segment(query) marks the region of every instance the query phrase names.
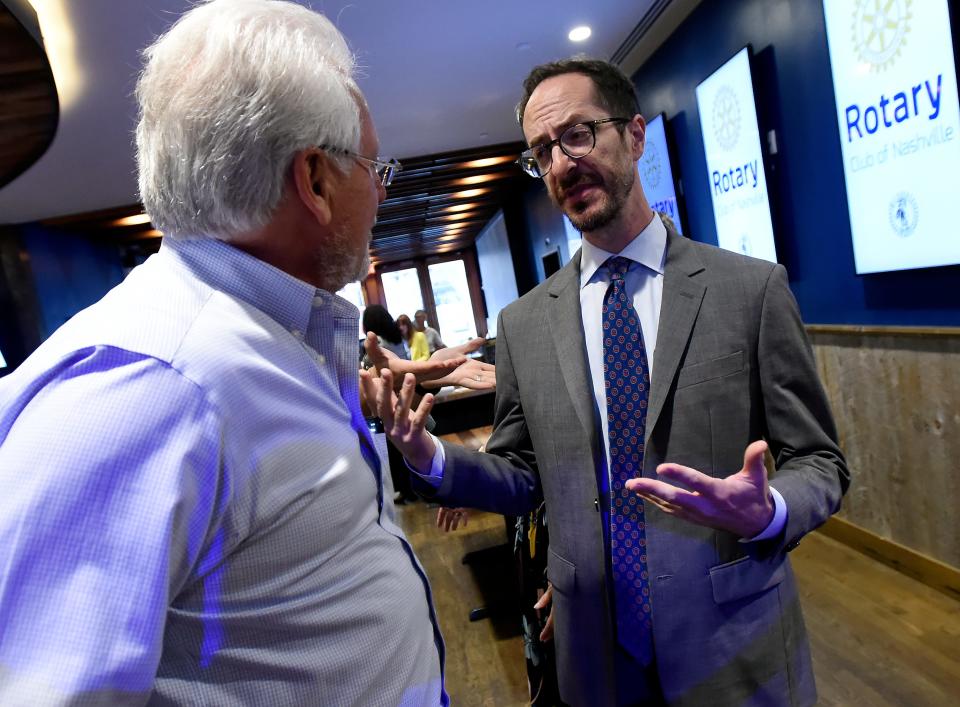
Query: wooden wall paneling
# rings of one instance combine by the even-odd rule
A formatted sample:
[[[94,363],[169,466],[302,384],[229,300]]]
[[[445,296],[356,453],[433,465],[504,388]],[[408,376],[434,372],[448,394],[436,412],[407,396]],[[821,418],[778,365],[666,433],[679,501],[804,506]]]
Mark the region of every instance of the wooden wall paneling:
[[[836,418],[840,441],[854,478],[839,517],[872,533],[955,568],[960,568],[960,443],[960,329],[927,329],[847,327],[809,327],[818,367]]]

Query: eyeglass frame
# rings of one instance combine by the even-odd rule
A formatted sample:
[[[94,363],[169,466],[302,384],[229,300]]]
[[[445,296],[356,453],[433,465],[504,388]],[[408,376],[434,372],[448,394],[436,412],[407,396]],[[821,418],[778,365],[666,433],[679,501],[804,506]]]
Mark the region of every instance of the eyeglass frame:
[[[328,145],[320,145],[318,148],[332,153],[344,155],[360,161],[369,167],[373,165],[375,173],[379,179],[382,186],[386,187],[390,186],[395,176],[404,170],[402,164],[396,159],[383,160],[379,158],[370,158],[346,149]],[[382,174],[380,172],[381,168],[384,170]]]
[[[515,162],[529,177],[543,179],[552,169],[553,160],[552,156],[554,146],[559,146],[562,152],[571,159],[578,160],[590,154],[596,148],[596,129],[599,125],[608,124],[623,124],[628,123],[633,119],[622,117],[610,117],[589,121],[582,121],[567,126],[557,138],[548,142],[532,146],[522,152]],[[563,138],[569,131],[582,126],[588,127],[592,136],[592,144],[588,151],[580,155],[573,155],[564,147]],[[547,169],[540,174],[534,174],[523,165],[525,157],[537,165],[539,172],[539,163],[533,154],[534,150],[544,149],[550,157],[550,164]]]

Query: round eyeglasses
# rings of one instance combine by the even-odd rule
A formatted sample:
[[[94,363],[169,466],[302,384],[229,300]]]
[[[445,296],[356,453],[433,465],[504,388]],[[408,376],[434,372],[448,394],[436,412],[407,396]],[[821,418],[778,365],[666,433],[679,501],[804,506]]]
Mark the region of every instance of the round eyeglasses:
[[[349,150],[344,149],[327,145],[320,145],[319,149],[348,156],[359,161],[368,167],[373,169],[383,187],[386,187],[390,185],[396,175],[403,170],[402,164],[398,161],[394,159],[385,160],[369,158]]]
[[[542,178],[549,172],[552,166],[552,156],[554,146],[558,145],[565,155],[573,159],[579,159],[589,154],[594,149],[596,142],[596,127],[606,124],[619,124],[631,122],[629,118],[613,117],[573,124],[565,129],[558,138],[551,141],[533,146],[522,152],[520,156],[516,161],[526,174],[534,178]]]

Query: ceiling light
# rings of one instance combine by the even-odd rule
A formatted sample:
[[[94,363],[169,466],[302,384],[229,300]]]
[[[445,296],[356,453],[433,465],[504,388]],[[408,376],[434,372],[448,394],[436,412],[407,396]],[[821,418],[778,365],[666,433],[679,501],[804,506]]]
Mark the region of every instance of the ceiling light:
[[[478,188],[474,189],[465,190],[449,194],[448,197],[456,199],[463,198],[471,198],[491,192],[491,188]]]
[[[458,185],[465,185],[478,184],[494,180],[500,178],[501,175],[496,173],[486,173],[466,177],[455,180],[451,183]]]
[[[476,213],[469,212],[467,213],[457,213],[436,217],[437,220],[444,221],[458,222],[459,221],[469,220],[476,217]]]
[[[66,8],[67,0],[30,0],[39,22],[44,46],[56,84],[61,111],[68,109],[77,101],[85,87],[87,77],[78,60],[76,34]]]
[[[444,208],[440,210],[441,212],[448,213],[458,212],[471,210],[482,205],[478,202],[466,202],[468,203],[455,204]]]
[[[467,169],[480,168],[517,161],[515,155],[508,155],[506,156],[492,157],[473,160],[463,163],[459,166],[463,169]]]
[[[139,225],[150,223],[150,217],[146,214],[138,214],[131,216],[117,219],[112,222],[112,225],[116,227]]]
[[[578,26],[571,30],[568,35],[569,40],[575,42],[581,42],[589,38],[592,32],[590,27],[586,26]]]

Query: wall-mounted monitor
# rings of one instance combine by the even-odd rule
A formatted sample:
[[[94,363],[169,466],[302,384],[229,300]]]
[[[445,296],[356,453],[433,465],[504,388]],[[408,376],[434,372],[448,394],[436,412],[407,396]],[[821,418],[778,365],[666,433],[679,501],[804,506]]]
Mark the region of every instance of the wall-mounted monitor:
[[[637,162],[638,171],[643,189],[651,208],[667,215],[673,222],[679,234],[683,234],[678,199],[677,179],[673,168],[669,150],[664,117],[662,113],[655,116],[647,122],[644,153]]]
[[[487,318],[487,338],[496,338],[498,317],[501,309],[518,298],[518,291],[514,265],[504,218],[502,211],[498,211],[477,237],[475,243],[481,279],[484,302]]]
[[[707,166],[707,178],[712,201],[719,247],[776,262],[776,251],[750,65],[750,48],[746,46],[695,88]]]
[[[825,0],[824,9],[856,270],[860,274],[955,264],[960,264],[960,238],[956,235],[960,216],[960,110],[948,0],[889,0],[883,3]]]

